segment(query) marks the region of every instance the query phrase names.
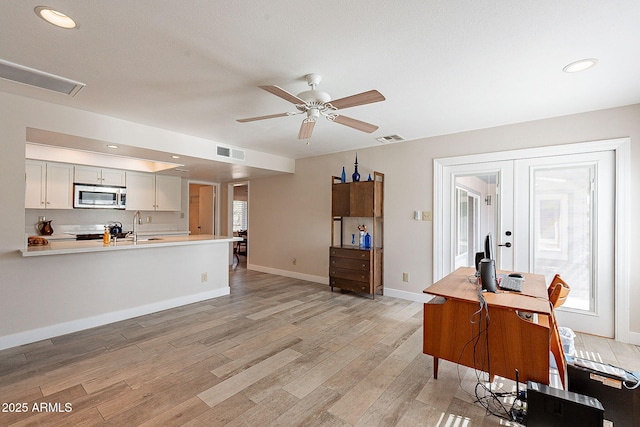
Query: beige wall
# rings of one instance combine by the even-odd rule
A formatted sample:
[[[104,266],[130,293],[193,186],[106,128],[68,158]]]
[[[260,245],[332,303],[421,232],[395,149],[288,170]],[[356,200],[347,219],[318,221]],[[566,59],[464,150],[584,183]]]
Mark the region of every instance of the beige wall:
[[[210,141],[0,92],[0,201],[0,304],[0,339],[28,330],[33,330],[121,309],[121,303],[144,304],[154,303],[160,285],[170,293],[177,290],[171,277],[144,277],[136,266],[156,263],[155,256],[142,256],[133,262],[129,257],[114,254],[108,265],[126,265],[125,280],[115,280],[110,276],[92,278],[91,274],[104,268],[104,257],[88,254],[25,259],[16,251],[23,246],[26,222],[24,206],[24,164],[26,128],[30,127],[159,150],[173,151],[180,146],[180,154],[207,157],[211,146]],[[432,158],[539,146],[597,140],[627,136],[631,138],[631,208],[633,213],[640,209],[640,198],[632,189],[640,180],[640,105],[627,107],[382,146],[357,152],[363,178],[374,169],[386,173],[385,231],[385,287],[416,296],[432,281],[432,223],[413,221],[414,210],[432,210]],[[327,279],[330,232],[330,176],[340,174],[343,165],[351,174],[355,152],[345,152],[296,161],[296,174],[255,180],[250,183],[250,217],[251,237],[250,266],[319,281]],[[633,222],[630,233],[632,261],[639,258],[640,224]],[[229,225],[228,198],[228,188],[221,187],[221,223]],[[633,340],[640,344],[640,312],[630,309]],[[631,274],[631,302],[640,300],[640,279]],[[256,164],[256,167],[278,169],[285,159],[272,163]],[[200,274],[188,278],[195,289],[201,289]],[[142,291],[138,300],[127,298],[131,288]],[[411,282],[402,283],[402,272],[410,272]],[[136,283],[145,283],[157,291],[151,292]],[[262,160],[272,160],[271,156],[253,153]],[[192,269],[197,272],[206,271],[197,265]]]
[[[640,105],[543,120],[387,145],[358,151],[359,169],[363,178],[374,169],[385,173],[385,288],[418,295],[432,282],[432,222],[413,221],[413,210],[432,210],[433,190],[433,159],[444,157],[625,137],[631,137],[631,207],[633,212],[640,210],[640,196],[633,192],[634,184],[640,182]],[[250,208],[252,248],[249,260],[250,267],[328,283],[328,247],[330,243],[330,229],[331,175],[339,175],[344,165],[349,175],[353,172],[354,151],[297,160],[295,174],[255,180],[251,181]],[[634,222],[631,226],[631,260],[640,259],[640,247],[632,243],[640,240],[640,223]],[[640,312],[631,308],[630,327],[634,341],[640,342]],[[640,301],[640,279],[632,273],[630,282],[631,301]],[[410,272],[410,282],[402,282],[402,272]],[[297,259],[296,265],[292,265],[292,257]]]

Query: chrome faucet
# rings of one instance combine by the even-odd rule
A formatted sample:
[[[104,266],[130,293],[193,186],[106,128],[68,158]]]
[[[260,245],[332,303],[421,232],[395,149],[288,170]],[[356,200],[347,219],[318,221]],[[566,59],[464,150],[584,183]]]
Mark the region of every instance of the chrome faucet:
[[[137,225],[141,224],[142,222],[140,211],[139,210],[134,214],[133,221],[132,236],[132,240],[134,244],[137,243]]]

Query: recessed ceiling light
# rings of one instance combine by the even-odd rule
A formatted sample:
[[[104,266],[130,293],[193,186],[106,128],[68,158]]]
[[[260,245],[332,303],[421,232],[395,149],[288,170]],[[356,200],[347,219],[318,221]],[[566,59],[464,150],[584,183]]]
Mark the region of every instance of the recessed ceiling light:
[[[110,144],[106,146],[109,148],[114,149],[118,149],[119,147],[118,145],[114,145]]]
[[[179,159],[181,157],[177,155],[172,155],[171,158],[175,159]]]
[[[46,21],[58,27],[66,29],[70,29],[77,28],[77,24],[73,19],[66,15],[49,7],[45,6],[37,6],[34,10],[37,15]]]
[[[583,59],[569,64],[563,68],[563,71],[567,73],[573,73],[583,71],[593,67],[598,63],[598,60],[594,58],[587,59]]]

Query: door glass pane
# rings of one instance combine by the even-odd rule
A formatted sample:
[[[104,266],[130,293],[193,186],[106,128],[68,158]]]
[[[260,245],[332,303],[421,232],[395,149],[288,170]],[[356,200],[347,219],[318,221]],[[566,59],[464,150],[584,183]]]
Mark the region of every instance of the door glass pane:
[[[580,165],[571,167],[557,166],[550,168],[532,168],[532,216],[534,225],[533,234],[533,273],[544,274],[549,284],[556,273],[560,274],[571,287],[571,292],[563,307],[594,312],[593,281],[593,246],[592,242],[593,218],[593,201],[592,182],[595,168],[591,165]]]
[[[457,224],[456,231],[457,236],[456,243],[456,256],[467,254],[469,249],[468,234],[469,220],[468,197],[468,192],[460,188],[456,188],[457,200],[457,212],[458,214],[456,220]]]

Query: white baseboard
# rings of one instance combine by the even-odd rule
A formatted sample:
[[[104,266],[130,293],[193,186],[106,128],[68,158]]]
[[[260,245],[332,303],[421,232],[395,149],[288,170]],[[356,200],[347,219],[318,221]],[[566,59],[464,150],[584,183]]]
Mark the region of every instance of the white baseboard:
[[[313,282],[328,285],[329,281],[328,277],[312,275],[286,270],[276,269],[253,264],[248,264],[246,269],[277,275]]]
[[[629,343],[635,345],[640,345],[640,333],[634,332],[629,332]]]
[[[189,295],[169,300],[162,301],[128,309],[103,314],[91,317],[57,324],[0,337],[0,350],[35,342],[42,340],[120,321],[168,309],[173,308],[230,294],[230,288],[226,285],[225,287],[201,293]]]
[[[329,281],[329,277],[311,275],[285,270],[271,268],[253,264],[248,264],[246,269],[287,277],[328,285]],[[410,292],[388,288],[384,288],[384,295],[406,300],[418,302],[427,302],[433,298],[433,296],[422,293],[418,294]]]
[[[411,292],[404,291],[385,287],[384,290],[384,295],[406,300],[417,302],[425,303],[429,301],[433,298],[433,295],[430,295],[422,293],[418,294]]]

